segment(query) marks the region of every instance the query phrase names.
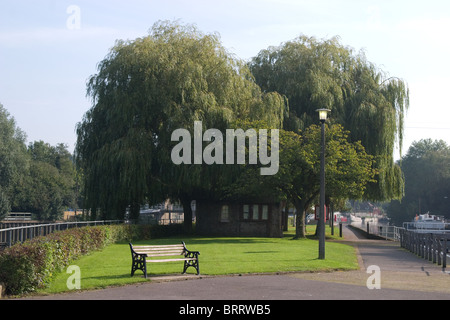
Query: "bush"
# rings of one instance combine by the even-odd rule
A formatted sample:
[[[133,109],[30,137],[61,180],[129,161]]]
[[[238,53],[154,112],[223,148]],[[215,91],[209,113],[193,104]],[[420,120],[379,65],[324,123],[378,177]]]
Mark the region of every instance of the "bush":
[[[101,249],[108,244],[118,241],[130,239],[130,228],[125,225],[109,225],[105,226],[100,226],[77,228],[67,230],[53,233],[45,237],[39,237],[21,244],[17,244],[4,250],[0,255],[0,281],[6,289],[6,294],[15,295],[34,291],[41,288],[45,288],[52,280],[56,273],[68,266],[70,262],[78,258],[82,255]]]
[[[21,244],[17,244],[0,252],[0,282],[6,289],[6,294],[15,295],[32,292],[47,287],[58,273],[68,266],[73,261],[84,255],[103,248],[107,245],[119,241],[143,240],[175,236],[184,233],[184,225],[169,225],[165,226],[155,225],[107,225],[105,226],[95,226],[70,229],[53,233],[44,237],[39,237]]]

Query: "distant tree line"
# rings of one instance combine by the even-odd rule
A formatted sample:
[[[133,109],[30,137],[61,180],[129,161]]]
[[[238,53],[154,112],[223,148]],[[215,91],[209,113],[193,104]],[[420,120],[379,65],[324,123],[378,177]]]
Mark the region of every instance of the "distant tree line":
[[[405,177],[405,196],[400,200],[391,201],[387,208],[387,212],[393,223],[400,226],[405,222],[412,221],[418,215],[428,213],[444,217],[450,220],[450,148],[445,141],[441,140],[421,139],[423,140],[413,142],[407,153],[399,162]]]
[[[54,220],[61,219],[65,209],[77,206],[76,171],[72,156],[64,144],[52,146],[42,141],[35,141],[26,146],[26,135],[21,129],[17,127],[14,119],[0,103],[0,219],[4,218],[10,211],[31,212],[34,218],[40,220]]]

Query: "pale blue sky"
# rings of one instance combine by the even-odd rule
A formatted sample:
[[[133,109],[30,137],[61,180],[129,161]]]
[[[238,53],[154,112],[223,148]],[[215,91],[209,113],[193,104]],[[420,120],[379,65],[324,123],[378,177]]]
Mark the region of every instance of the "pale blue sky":
[[[411,107],[407,118],[404,154],[411,142],[422,138],[443,139],[450,143],[450,105],[447,92],[450,82],[450,67],[447,60],[450,55],[450,1],[405,1],[317,0],[313,1],[275,0],[184,1],[102,0],[79,1],[75,0],[1,0],[0,5],[0,101],[16,120],[18,126],[28,135],[28,141],[43,140],[53,145],[60,142],[68,144],[71,152],[76,142],[75,125],[92,105],[86,97],[86,79],[96,72],[96,64],[106,56],[116,39],[133,39],[145,35],[156,21],[180,19],[181,23],[194,23],[205,33],[218,32],[221,36],[223,45],[242,59],[248,59],[256,55],[260,50],[292,39],[301,34],[323,38],[340,36],[342,44],[365,51],[368,59],[393,76],[406,79],[411,89]],[[80,28],[72,30],[66,24],[73,14],[68,8],[74,4],[80,11]]]

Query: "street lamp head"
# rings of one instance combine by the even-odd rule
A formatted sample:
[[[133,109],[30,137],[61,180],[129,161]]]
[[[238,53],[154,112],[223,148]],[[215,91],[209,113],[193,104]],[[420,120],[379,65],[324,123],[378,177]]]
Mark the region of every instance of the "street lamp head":
[[[318,109],[316,110],[319,114],[319,118],[321,122],[325,122],[327,120],[327,116],[328,112],[331,112],[331,110],[327,109]]]

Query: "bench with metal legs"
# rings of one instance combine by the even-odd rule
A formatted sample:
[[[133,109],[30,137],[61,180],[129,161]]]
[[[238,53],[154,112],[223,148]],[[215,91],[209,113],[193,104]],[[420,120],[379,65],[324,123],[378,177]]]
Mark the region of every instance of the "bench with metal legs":
[[[184,242],[177,245],[158,245],[138,246],[134,246],[129,242],[132,258],[131,276],[133,276],[136,270],[142,270],[146,279],[147,277],[147,263],[159,263],[179,261],[184,261],[183,275],[189,267],[194,267],[199,275],[199,262],[198,257],[200,253],[197,251],[191,251],[187,249]],[[171,257],[169,258],[161,258],[162,257]]]

